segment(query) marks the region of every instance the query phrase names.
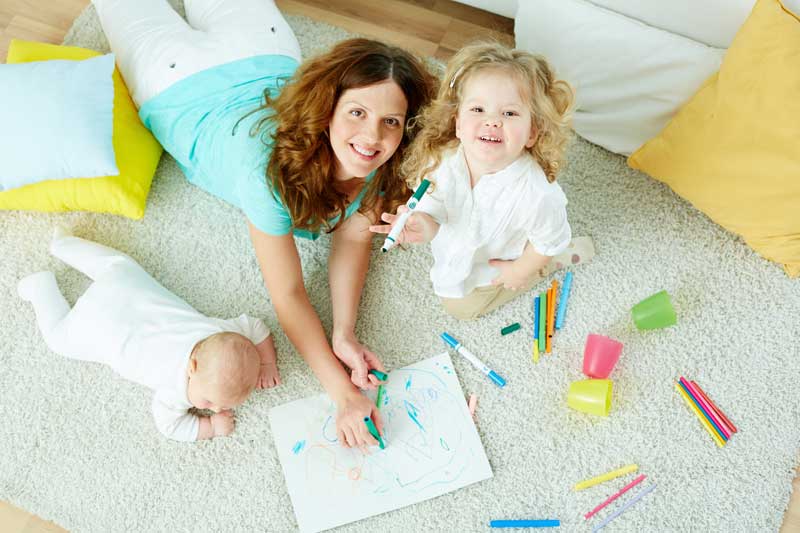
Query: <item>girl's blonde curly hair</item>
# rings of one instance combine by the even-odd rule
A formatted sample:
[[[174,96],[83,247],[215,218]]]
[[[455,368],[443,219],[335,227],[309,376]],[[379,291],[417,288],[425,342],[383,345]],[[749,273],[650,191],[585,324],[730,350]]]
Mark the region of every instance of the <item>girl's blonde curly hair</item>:
[[[548,181],[552,182],[563,165],[564,154],[571,135],[571,110],[574,100],[573,90],[568,83],[555,77],[552,69],[544,58],[524,51],[511,49],[499,43],[491,42],[479,42],[464,47],[450,59],[437,96],[413,121],[413,126],[419,131],[412,143],[401,170],[409,187],[414,188],[440,164],[444,153],[457,146],[460,142],[455,133],[455,122],[465,82],[482,69],[506,69],[519,86],[522,98],[529,106],[536,135],[536,140],[532,148],[528,149],[546,174]]]

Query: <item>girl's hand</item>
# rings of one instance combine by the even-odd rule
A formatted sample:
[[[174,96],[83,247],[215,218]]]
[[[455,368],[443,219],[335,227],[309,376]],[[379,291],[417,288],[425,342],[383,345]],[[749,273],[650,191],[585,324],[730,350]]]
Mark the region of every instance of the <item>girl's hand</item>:
[[[397,240],[397,243],[421,243],[428,242],[433,239],[438,229],[438,224],[425,213],[413,212],[407,221]],[[389,234],[400,215],[409,210],[407,206],[402,205],[398,207],[396,215],[385,212],[381,214],[381,220],[388,223],[387,225],[372,225],[368,228],[371,232],[381,234]]]
[[[371,435],[364,421],[364,417],[371,417],[379,433],[383,435],[383,426],[379,411],[373,401],[357,391],[347,394],[343,401],[338,405],[336,422],[338,442],[344,447],[359,447],[367,454],[367,447],[378,445],[378,441]]]
[[[508,260],[490,259],[489,265],[499,270],[499,275],[491,281],[493,285],[502,285],[505,289],[518,290],[523,289],[533,280],[533,276],[530,275],[517,265],[515,260]]]
[[[377,377],[368,373],[370,369],[376,369],[380,371],[385,371],[384,367],[375,354],[365,347],[352,335],[334,335],[332,341],[332,349],[335,355],[351,369],[351,380],[354,385],[363,389],[376,389],[380,381]]]

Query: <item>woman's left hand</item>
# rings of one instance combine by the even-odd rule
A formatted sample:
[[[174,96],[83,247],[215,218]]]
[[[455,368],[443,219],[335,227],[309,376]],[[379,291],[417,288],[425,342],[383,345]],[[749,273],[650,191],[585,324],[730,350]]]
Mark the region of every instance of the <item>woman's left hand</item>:
[[[334,335],[332,339],[332,348],[335,355],[351,369],[351,381],[358,387],[364,389],[376,389],[381,382],[376,376],[368,373],[370,369],[375,369],[381,371],[385,371],[384,367],[375,354],[369,350],[356,339],[354,335]]]

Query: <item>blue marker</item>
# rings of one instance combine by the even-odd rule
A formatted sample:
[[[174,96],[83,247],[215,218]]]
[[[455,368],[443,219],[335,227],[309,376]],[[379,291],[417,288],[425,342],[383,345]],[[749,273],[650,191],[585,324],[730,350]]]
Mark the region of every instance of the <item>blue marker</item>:
[[[465,348],[457,340],[447,333],[445,332],[441,334],[441,338],[452,348],[471,362],[473,366],[485,374],[500,387],[502,387],[507,383],[504,379],[484,364],[473,354]]]
[[[494,520],[490,521],[490,527],[495,528],[541,528],[560,527],[560,520],[554,519],[556,520]]]
[[[559,301],[555,325],[555,329],[559,330],[562,327],[566,310],[567,302],[570,292],[573,275],[572,271],[568,271],[565,276]]]

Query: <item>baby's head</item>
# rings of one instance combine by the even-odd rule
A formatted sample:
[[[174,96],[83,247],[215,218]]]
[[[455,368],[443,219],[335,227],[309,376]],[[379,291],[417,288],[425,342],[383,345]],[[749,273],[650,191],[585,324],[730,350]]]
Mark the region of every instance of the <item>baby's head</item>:
[[[524,51],[511,49],[499,43],[476,43],[462,48],[449,62],[437,97],[418,119],[422,127],[412,146],[412,152],[403,168],[412,188],[441,161],[441,153],[462,143],[471,169],[484,174],[503,170],[527,150],[535,157],[550,181],[554,180],[562,162],[570,132],[570,111],[574,98],[572,89],[565,81],[556,79],[552,70],[544,58]]]
[[[222,332],[213,335],[199,342],[192,351],[187,371],[188,379],[187,395],[191,404],[200,409],[209,409],[215,412],[233,408],[243,403],[255,387],[259,373],[260,359],[255,346],[248,338],[234,332]]]

